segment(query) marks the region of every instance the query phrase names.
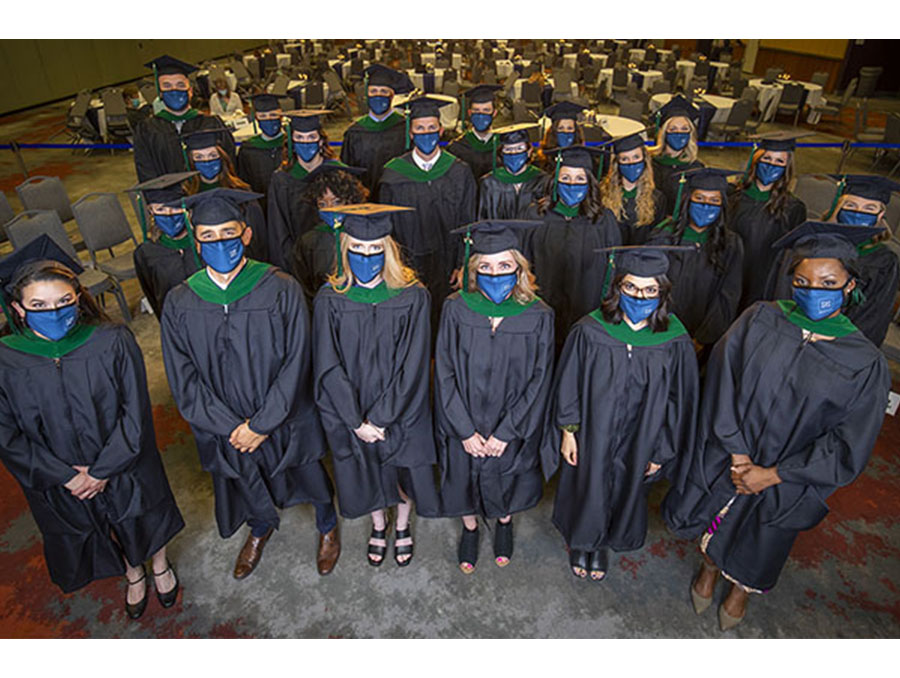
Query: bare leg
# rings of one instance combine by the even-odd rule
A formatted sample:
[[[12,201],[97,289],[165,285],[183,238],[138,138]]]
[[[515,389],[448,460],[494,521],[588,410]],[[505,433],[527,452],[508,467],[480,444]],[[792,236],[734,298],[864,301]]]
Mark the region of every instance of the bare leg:
[[[704,598],[710,598],[713,594],[715,585],[719,575],[719,569],[714,563],[706,554],[702,554],[703,558],[702,566],[699,574],[693,584],[694,589],[696,593]]]
[[[398,491],[403,501],[397,505],[397,516],[395,526],[396,531],[399,532],[408,528],[410,515],[412,507],[412,502],[398,485]],[[396,540],[395,545],[400,546],[413,545],[413,540],[411,536]],[[398,562],[404,562],[413,556],[410,554],[402,554],[397,556]]]
[[[127,582],[137,582],[133,584],[129,583],[127,587],[126,600],[129,604],[134,605],[140,602],[146,594],[147,582],[144,571],[140,566],[136,567],[131,566],[126,559],[125,561]]]
[[[173,590],[176,584],[176,580],[172,571],[169,567],[167,556],[166,546],[164,546],[152,556],[152,570],[157,591],[164,594]]]
[[[740,619],[744,616],[746,610],[746,606],[749,598],[749,594],[743,590],[740,586],[733,584],[723,604],[725,611],[732,617]]]
[[[373,529],[379,531],[384,530],[386,526],[386,521],[385,512],[383,509],[375,511],[370,514],[373,521]],[[383,538],[377,538],[371,537],[368,543],[371,545],[381,547],[386,547],[386,540]],[[382,556],[369,553],[367,557],[372,561],[379,562],[382,560]]]

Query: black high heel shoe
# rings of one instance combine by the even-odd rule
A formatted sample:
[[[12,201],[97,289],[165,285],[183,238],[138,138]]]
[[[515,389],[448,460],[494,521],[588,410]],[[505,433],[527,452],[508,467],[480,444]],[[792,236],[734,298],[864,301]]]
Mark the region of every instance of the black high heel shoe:
[[[590,554],[590,559],[589,572],[591,580],[598,583],[604,579],[608,570],[608,549],[602,548]],[[595,578],[594,573],[604,573],[600,576]]]
[[[367,555],[368,563],[374,567],[379,567],[383,564],[387,550],[387,546],[379,546],[369,543],[367,549]],[[370,535],[370,540],[375,539],[385,540],[386,545],[386,535],[389,528],[389,522],[382,531],[374,529],[374,523]],[[376,560],[371,556],[380,556],[380,559]]]
[[[156,587],[156,594],[160,603],[163,608],[170,608],[176,601],[178,592],[180,587],[180,583],[176,573],[170,562],[167,560],[167,567],[162,573],[153,572],[154,580],[154,585],[156,586],[155,578],[160,577],[171,571],[172,575],[175,580],[175,585],[169,592],[161,592]]]
[[[126,599],[125,606],[126,612],[130,619],[136,620],[142,616],[147,606],[149,595],[149,587],[145,582],[145,592],[143,598],[136,604],[128,603],[127,592],[126,588]],[[146,578],[146,570],[143,564],[141,565],[142,575],[136,581],[129,581],[126,575],[126,580],[129,585],[136,585]]]
[[[583,580],[587,577],[587,572],[589,564],[588,559],[589,554],[585,551],[570,549],[569,554],[569,562],[572,573],[576,578]],[[575,572],[575,568],[580,568],[585,574],[579,574]]]
[[[495,563],[499,567],[504,567],[508,565],[511,559],[513,552],[513,538],[512,517],[508,522],[504,523],[497,521],[494,536],[494,549]],[[505,562],[499,562],[499,558],[505,558]]]
[[[479,536],[479,530],[477,526],[474,530],[468,530],[463,524],[463,529],[458,548],[458,561],[460,569],[464,574],[471,574],[474,570],[478,558]],[[464,569],[463,564],[471,565],[471,569]]]

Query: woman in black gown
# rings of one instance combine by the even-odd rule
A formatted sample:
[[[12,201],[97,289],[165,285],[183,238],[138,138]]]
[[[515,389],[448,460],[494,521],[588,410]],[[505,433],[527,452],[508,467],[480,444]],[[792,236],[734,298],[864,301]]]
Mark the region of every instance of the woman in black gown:
[[[52,581],[68,594],[98,579],[125,574],[128,582],[125,607],[130,619],[142,616],[150,594],[144,563],[150,558],[158,599],[165,608],[175,604],[179,584],[166,556],[166,544],[185,526],[171,491],[157,449],[142,353],[128,327],[110,323],[88,292],[80,284],[76,275],[84,269],[64,254],[48,236],[41,236],[0,262],[0,293],[14,333],[0,340],[0,459],[22,488],[43,538],[45,557]]]
[[[469,575],[477,564],[479,537],[477,516],[496,521],[494,536],[494,560],[500,568],[508,564],[513,552],[512,515],[536,506],[542,495],[540,445],[543,419],[550,391],[553,362],[553,310],[536,295],[535,282],[527,260],[521,254],[520,239],[514,227],[534,225],[530,222],[484,221],[456,231],[471,230],[471,258],[464,263],[465,283],[463,290],[450,295],[443,306],[435,353],[435,429],[442,475],[441,492],[443,515],[462,517],[463,527],[458,549],[459,568]]]
[[[699,540],[704,564],[690,591],[697,614],[709,607],[719,573],[733,584],[718,612],[721,630],[733,629],[744,616],[749,593],[765,592],[774,587],[799,531],[813,529],[829,511],[825,500],[839,487],[850,484],[864,469],[881,427],[891,383],[887,360],[844,314],[857,282],[854,274],[857,245],[878,232],[875,228],[807,222],[777,241],[776,246],[793,248],[792,266],[793,300],[759,302],[746,309],[716,346],[708,363],[696,444],[686,463],[684,488],[671,490],[663,504],[663,517],[679,537]]]
[[[701,112],[695,106],[680,95],[676,95],[658,111],[659,121],[656,144],[649,152],[652,157],[652,163],[655,185],[665,196],[665,214],[672,214],[678,201],[680,176],[683,171],[705,166],[698,159],[698,137],[697,126]]]

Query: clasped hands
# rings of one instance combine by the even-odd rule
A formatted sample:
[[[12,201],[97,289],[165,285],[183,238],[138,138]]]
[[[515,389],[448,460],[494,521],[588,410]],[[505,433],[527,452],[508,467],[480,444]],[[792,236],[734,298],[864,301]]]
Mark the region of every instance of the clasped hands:
[[[366,419],[358,428],[354,429],[354,432],[360,440],[366,443],[372,443],[385,440],[386,430],[373,424]]]
[[[742,454],[732,454],[731,479],[736,489],[737,493],[741,495],[758,494],[767,488],[782,482],[777,473],[777,467],[762,467],[754,464],[748,455]]]
[[[255,451],[268,436],[267,435],[255,433],[249,426],[249,420],[246,420],[231,432],[229,440],[230,444],[241,453],[251,453]]]
[[[80,500],[91,499],[104,490],[108,482],[108,479],[99,479],[95,478],[89,474],[87,466],[72,466],[79,473],[63,485],[69,490],[74,497]]]
[[[468,454],[474,457],[498,457],[502,455],[507,447],[508,443],[500,440],[492,435],[487,439],[477,432],[474,435],[462,441],[464,449]]]

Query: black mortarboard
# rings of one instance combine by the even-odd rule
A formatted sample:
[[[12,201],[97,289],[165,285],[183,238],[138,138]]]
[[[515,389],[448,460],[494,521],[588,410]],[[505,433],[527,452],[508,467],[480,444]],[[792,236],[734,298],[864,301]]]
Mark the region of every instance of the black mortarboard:
[[[197,66],[167,55],[163,55],[143,65],[147,68],[155,69],[157,76],[162,75],[180,74],[186,76],[193,72],[198,70]]]
[[[815,135],[815,132],[799,130],[781,130],[758,135],[752,138],[760,141],[760,145],[764,150],[779,151],[794,151],[797,139]]]
[[[410,100],[406,105],[410,111],[409,120],[413,120],[418,118],[433,117],[440,118],[440,108],[454,102],[455,98],[449,97],[446,99],[435,96],[423,96]]]
[[[666,252],[674,250],[691,250],[690,246],[661,246],[643,245],[641,246],[617,246],[595,250],[597,252],[605,252],[614,253],[614,265],[617,273],[634,275],[641,277],[654,277],[666,274],[669,268],[669,258]]]
[[[344,217],[341,224],[345,233],[357,239],[369,241],[376,240],[390,235],[392,230],[392,223],[391,214],[398,212],[415,210],[410,207],[371,203],[355,204],[323,209],[320,211],[340,214]]]
[[[528,133],[528,129],[533,129],[539,126],[537,123],[517,123],[494,129],[494,132],[497,136],[501,145],[511,145],[530,141]]]
[[[375,86],[389,87],[397,94],[410,92],[415,88],[409,77],[405,72],[396,71],[381,64],[373,64],[365,69],[368,85]]]
[[[217,188],[187,197],[184,201],[186,206],[190,211],[190,221],[193,226],[214,226],[233,220],[244,221],[244,216],[240,204],[263,197],[262,194],[247,191],[224,188]],[[171,207],[180,207],[182,203],[178,202]]]
[[[472,103],[482,103],[493,102],[495,93],[503,89],[502,85],[480,84],[471,88],[463,93],[467,102]]]
[[[589,107],[568,101],[562,101],[551,106],[544,110],[544,115],[549,116],[552,121],[556,122],[562,119],[570,119],[577,120],[578,114],[587,109]]]
[[[724,195],[728,188],[727,177],[742,174],[742,171],[716,168],[701,167],[688,170],[682,172],[686,178],[689,190],[699,189],[702,190],[715,190],[719,191]]]
[[[255,112],[265,112],[277,110],[281,107],[279,100],[277,97],[271,94],[263,93],[252,97],[252,102]]]
[[[364,174],[367,170],[363,168],[348,166],[341,163],[332,161],[333,162],[324,162],[306,175],[305,180],[309,182],[322,175],[338,171],[343,171],[356,176]]]
[[[882,176],[870,175],[838,175],[830,175],[839,180],[843,178],[846,182],[842,195],[850,194],[866,199],[879,201],[886,205],[890,202],[892,192],[900,190],[900,183]]]
[[[169,203],[179,200],[183,195],[182,182],[198,174],[197,170],[188,172],[173,173],[162,175],[135,185],[124,192],[141,192],[146,203]]]
[[[695,125],[699,119],[700,115],[700,110],[681,95],[675,95],[670,101],[659,109],[660,120],[663,122],[673,117],[683,116],[689,118]]]
[[[542,225],[540,221],[526,220],[511,220],[492,219],[475,222],[452,230],[452,234],[470,234],[472,239],[471,246],[471,254],[494,254],[512,249],[521,250],[521,238],[517,231]]]
[[[309,132],[321,129],[321,123],[320,116],[331,112],[330,110],[324,109],[321,110],[317,109],[297,109],[299,110],[284,111],[283,115],[289,117],[291,130],[297,132]]]
[[[559,165],[562,166],[582,168],[591,172],[593,168],[593,155],[602,155],[604,152],[604,146],[595,146],[574,145],[563,148],[546,149],[545,154],[549,157],[556,157],[561,154]]]
[[[612,139],[612,147],[615,154],[626,152],[645,145],[645,141],[641,134],[643,130],[641,132],[633,133],[623,136],[617,137]]]
[[[183,134],[182,138],[185,145],[189,150],[195,150],[209,148],[221,144],[225,135],[230,131],[215,118],[210,118],[210,122],[205,122],[199,129]]]
[[[803,258],[821,258],[854,259],[858,256],[856,246],[881,233],[883,229],[878,227],[858,226],[849,226],[836,223],[811,221],[807,221],[775,241],[771,247],[775,249],[792,248],[797,255]]]

